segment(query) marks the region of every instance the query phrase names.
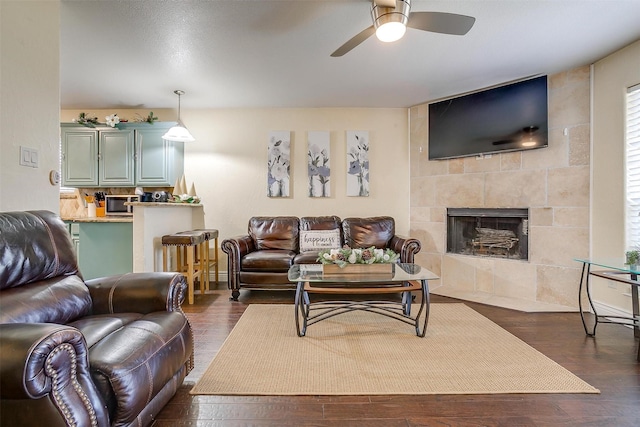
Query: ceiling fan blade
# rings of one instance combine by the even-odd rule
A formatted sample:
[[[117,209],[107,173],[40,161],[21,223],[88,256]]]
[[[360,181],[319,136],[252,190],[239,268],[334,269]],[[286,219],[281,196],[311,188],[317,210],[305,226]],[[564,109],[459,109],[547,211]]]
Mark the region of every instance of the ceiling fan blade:
[[[375,33],[375,29],[373,25],[372,25],[356,35],[349,40],[340,47],[329,56],[334,57],[340,57],[347,53],[351,50],[356,47],[368,38]]]
[[[470,16],[449,13],[437,12],[412,12],[409,17],[407,26],[413,28],[426,31],[455,35],[464,35],[471,29],[475,22],[475,18]]]

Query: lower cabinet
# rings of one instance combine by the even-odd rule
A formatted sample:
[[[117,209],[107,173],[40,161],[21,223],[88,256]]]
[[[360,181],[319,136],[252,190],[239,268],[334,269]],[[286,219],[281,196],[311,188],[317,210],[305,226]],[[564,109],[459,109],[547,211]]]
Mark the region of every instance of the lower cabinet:
[[[79,253],[79,224],[77,223],[67,223],[74,247],[75,251],[77,257]]]
[[[129,222],[124,223],[94,222],[69,222],[71,236],[76,250],[80,272],[85,280],[112,275],[133,272],[133,224]]]

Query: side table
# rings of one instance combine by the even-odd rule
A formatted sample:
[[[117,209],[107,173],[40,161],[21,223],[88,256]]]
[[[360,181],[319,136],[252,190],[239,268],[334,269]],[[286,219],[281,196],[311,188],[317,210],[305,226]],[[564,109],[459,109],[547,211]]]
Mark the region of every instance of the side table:
[[[584,329],[587,336],[594,337],[598,323],[612,323],[632,326],[634,330],[634,337],[640,337],[640,310],[638,289],[640,285],[638,278],[640,271],[637,266],[633,267],[616,260],[605,260],[575,259],[574,260],[583,264],[579,289],[578,299],[580,313]],[[596,310],[591,296],[590,275],[627,284],[631,286],[632,306],[632,317],[625,316],[599,315]],[[585,319],[582,303],[582,296],[583,288],[585,289],[589,304],[594,314],[594,325],[590,332]],[[592,266],[601,267],[605,269],[596,271],[590,270]],[[640,345],[639,343],[637,359],[640,361]]]

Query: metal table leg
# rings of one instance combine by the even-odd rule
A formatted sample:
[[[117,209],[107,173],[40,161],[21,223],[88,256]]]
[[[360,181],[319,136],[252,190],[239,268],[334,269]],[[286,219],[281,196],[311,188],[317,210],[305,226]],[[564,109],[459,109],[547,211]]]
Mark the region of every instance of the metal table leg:
[[[425,278],[425,280],[421,280],[421,290],[422,296],[420,308],[415,318],[415,324],[416,332],[417,336],[422,337],[426,336],[426,331],[428,323],[430,310],[430,296],[428,282]],[[420,328],[419,321],[423,311],[425,311],[424,323],[421,331]]]
[[[579,309],[584,329],[587,336],[595,336],[596,329],[598,324],[598,316],[590,294],[590,285],[589,281],[590,273],[590,269],[591,265],[587,263],[583,263],[581,278],[578,297],[579,301]],[[592,331],[593,332],[589,332],[586,322],[582,305],[582,290],[584,286],[586,288],[586,292],[590,306],[593,311],[594,317],[594,325]]]
[[[638,290],[638,286],[633,286],[632,284],[631,288],[632,302],[632,310],[633,316],[636,321],[634,327],[634,337],[639,338],[640,336],[640,308]],[[638,281],[638,274],[631,274],[630,277],[632,281]],[[639,361],[640,359],[640,344],[639,346]]]
[[[304,282],[299,281],[297,285],[294,305],[295,313],[295,319],[297,335],[300,337],[304,336],[306,333],[308,314],[309,314],[308,297],[307,293],[304,290]],[[306,299],[307,303],[304,303]]]

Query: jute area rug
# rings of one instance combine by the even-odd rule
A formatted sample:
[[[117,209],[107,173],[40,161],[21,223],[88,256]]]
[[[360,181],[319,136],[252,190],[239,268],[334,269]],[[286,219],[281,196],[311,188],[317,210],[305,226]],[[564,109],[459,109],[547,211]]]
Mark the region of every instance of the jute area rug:
[[[544,393],[599,393],[599,391],[530,346],[464,304],[431,304],[431,313],[426,336],[422,339],[416,336],[414,327],[386,317],[366,312],[354,312],[337,316],[308,327],[306,337],[297,337],[295,329],[293,305],[254,304],[249,306],[191,393],[205,395],[346,395]]]

